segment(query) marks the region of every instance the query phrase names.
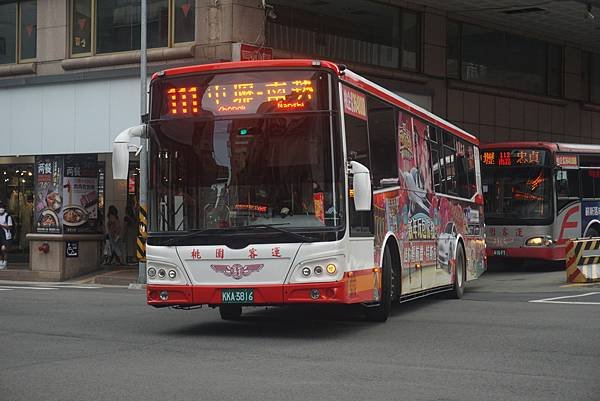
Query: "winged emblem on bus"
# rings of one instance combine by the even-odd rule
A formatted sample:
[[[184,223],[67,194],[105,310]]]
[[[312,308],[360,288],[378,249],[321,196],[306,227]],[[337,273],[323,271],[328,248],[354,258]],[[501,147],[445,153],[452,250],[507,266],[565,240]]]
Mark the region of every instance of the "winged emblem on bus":
[[[264,265],[262,264],[257,264],[243,265],[239,264],[227,265],[214,265],[214,264],[210,266],[214,271],[218,273],[223,273],[226,277],[231,277],[236,280],[239,280],[249,275],[262,269]]]

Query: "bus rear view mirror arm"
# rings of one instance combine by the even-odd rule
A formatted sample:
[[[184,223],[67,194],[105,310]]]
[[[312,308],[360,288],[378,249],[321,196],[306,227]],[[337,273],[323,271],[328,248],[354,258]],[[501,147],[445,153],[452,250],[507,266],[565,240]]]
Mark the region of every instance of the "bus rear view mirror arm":
[[[371,181],[369,169],[360,163],[352,160],[349,164],[349,173],[354,175],[353,176],[354,206],[356,211],[371,211],[372,196]]]
[[[134,147],[138,155],[142,148],[131,144],[131,139],[135,137],[142,138],[144,134],[145,125],[138,125],[126,129],[117,136],[113,142],[113,152],[112,159],[113,179],[127,179],[129,167],[129,155],[130,147]]]

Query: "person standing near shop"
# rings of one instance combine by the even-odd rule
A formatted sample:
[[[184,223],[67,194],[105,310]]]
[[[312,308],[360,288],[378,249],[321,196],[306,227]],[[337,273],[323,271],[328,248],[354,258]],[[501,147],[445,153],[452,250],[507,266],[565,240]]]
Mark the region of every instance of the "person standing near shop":
[[[111,255],[110,260],[120,265],[124,264],[123,263],[122,252],[122,226],[118,214],[117,208],[113,205],[111,205],[108,210],[107,221],[107,231],[108,233],[111,251]]]
[[[0,202],[0,269],[5,269],[7,265],[7,259],[8,247],[12,239],[12,235],[11,230],[13,226],[13,221],[11,216],[7,212],[3,203]]]

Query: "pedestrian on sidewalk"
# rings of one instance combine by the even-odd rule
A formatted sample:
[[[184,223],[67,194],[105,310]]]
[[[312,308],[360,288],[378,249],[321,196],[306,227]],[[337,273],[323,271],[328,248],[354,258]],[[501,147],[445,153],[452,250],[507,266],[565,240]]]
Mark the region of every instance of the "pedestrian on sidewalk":
[[[122,226],[118,214],[118,209],[114,205],[110,205],[108,210],[107,219],[107,228],[110,245],[111,253],[111,261],[116,261],[117,264],[121,265],[123,264],[122,251]]]
[[[4,203],[0,202],[0,269],[5,269],[7,265],[7,259],[8,247],[12,239],[12,234],[13,220],[6,210]]]

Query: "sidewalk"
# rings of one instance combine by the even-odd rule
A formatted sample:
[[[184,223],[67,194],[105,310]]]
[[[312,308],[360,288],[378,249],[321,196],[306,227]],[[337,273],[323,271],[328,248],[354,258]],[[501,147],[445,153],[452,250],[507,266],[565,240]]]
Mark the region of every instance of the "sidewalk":
[[[92,284],[109,285],[128,286],[133,283],[133,284],[137,283],[138,277],[138,266],[124,265],[122,266],[113,266],[102,269],[85,276],[78,277],[67,281],[68,282],[76,282],[80,284]]]
[[[87,275],[77,277],[64,281],[64,283],[91,284],[126,286],[137,283],[138,277],[138,267],[135,265],[122,265],[118,266],[102,266],[102,269],[93,272]],[[21,264],[13,263],[15,264],[9,264],[9,268],[0,270],[0,281],[37,282],[46,282],[49,281],[40,275],[41,272],[34,272],[29,269],[27,263]]]

